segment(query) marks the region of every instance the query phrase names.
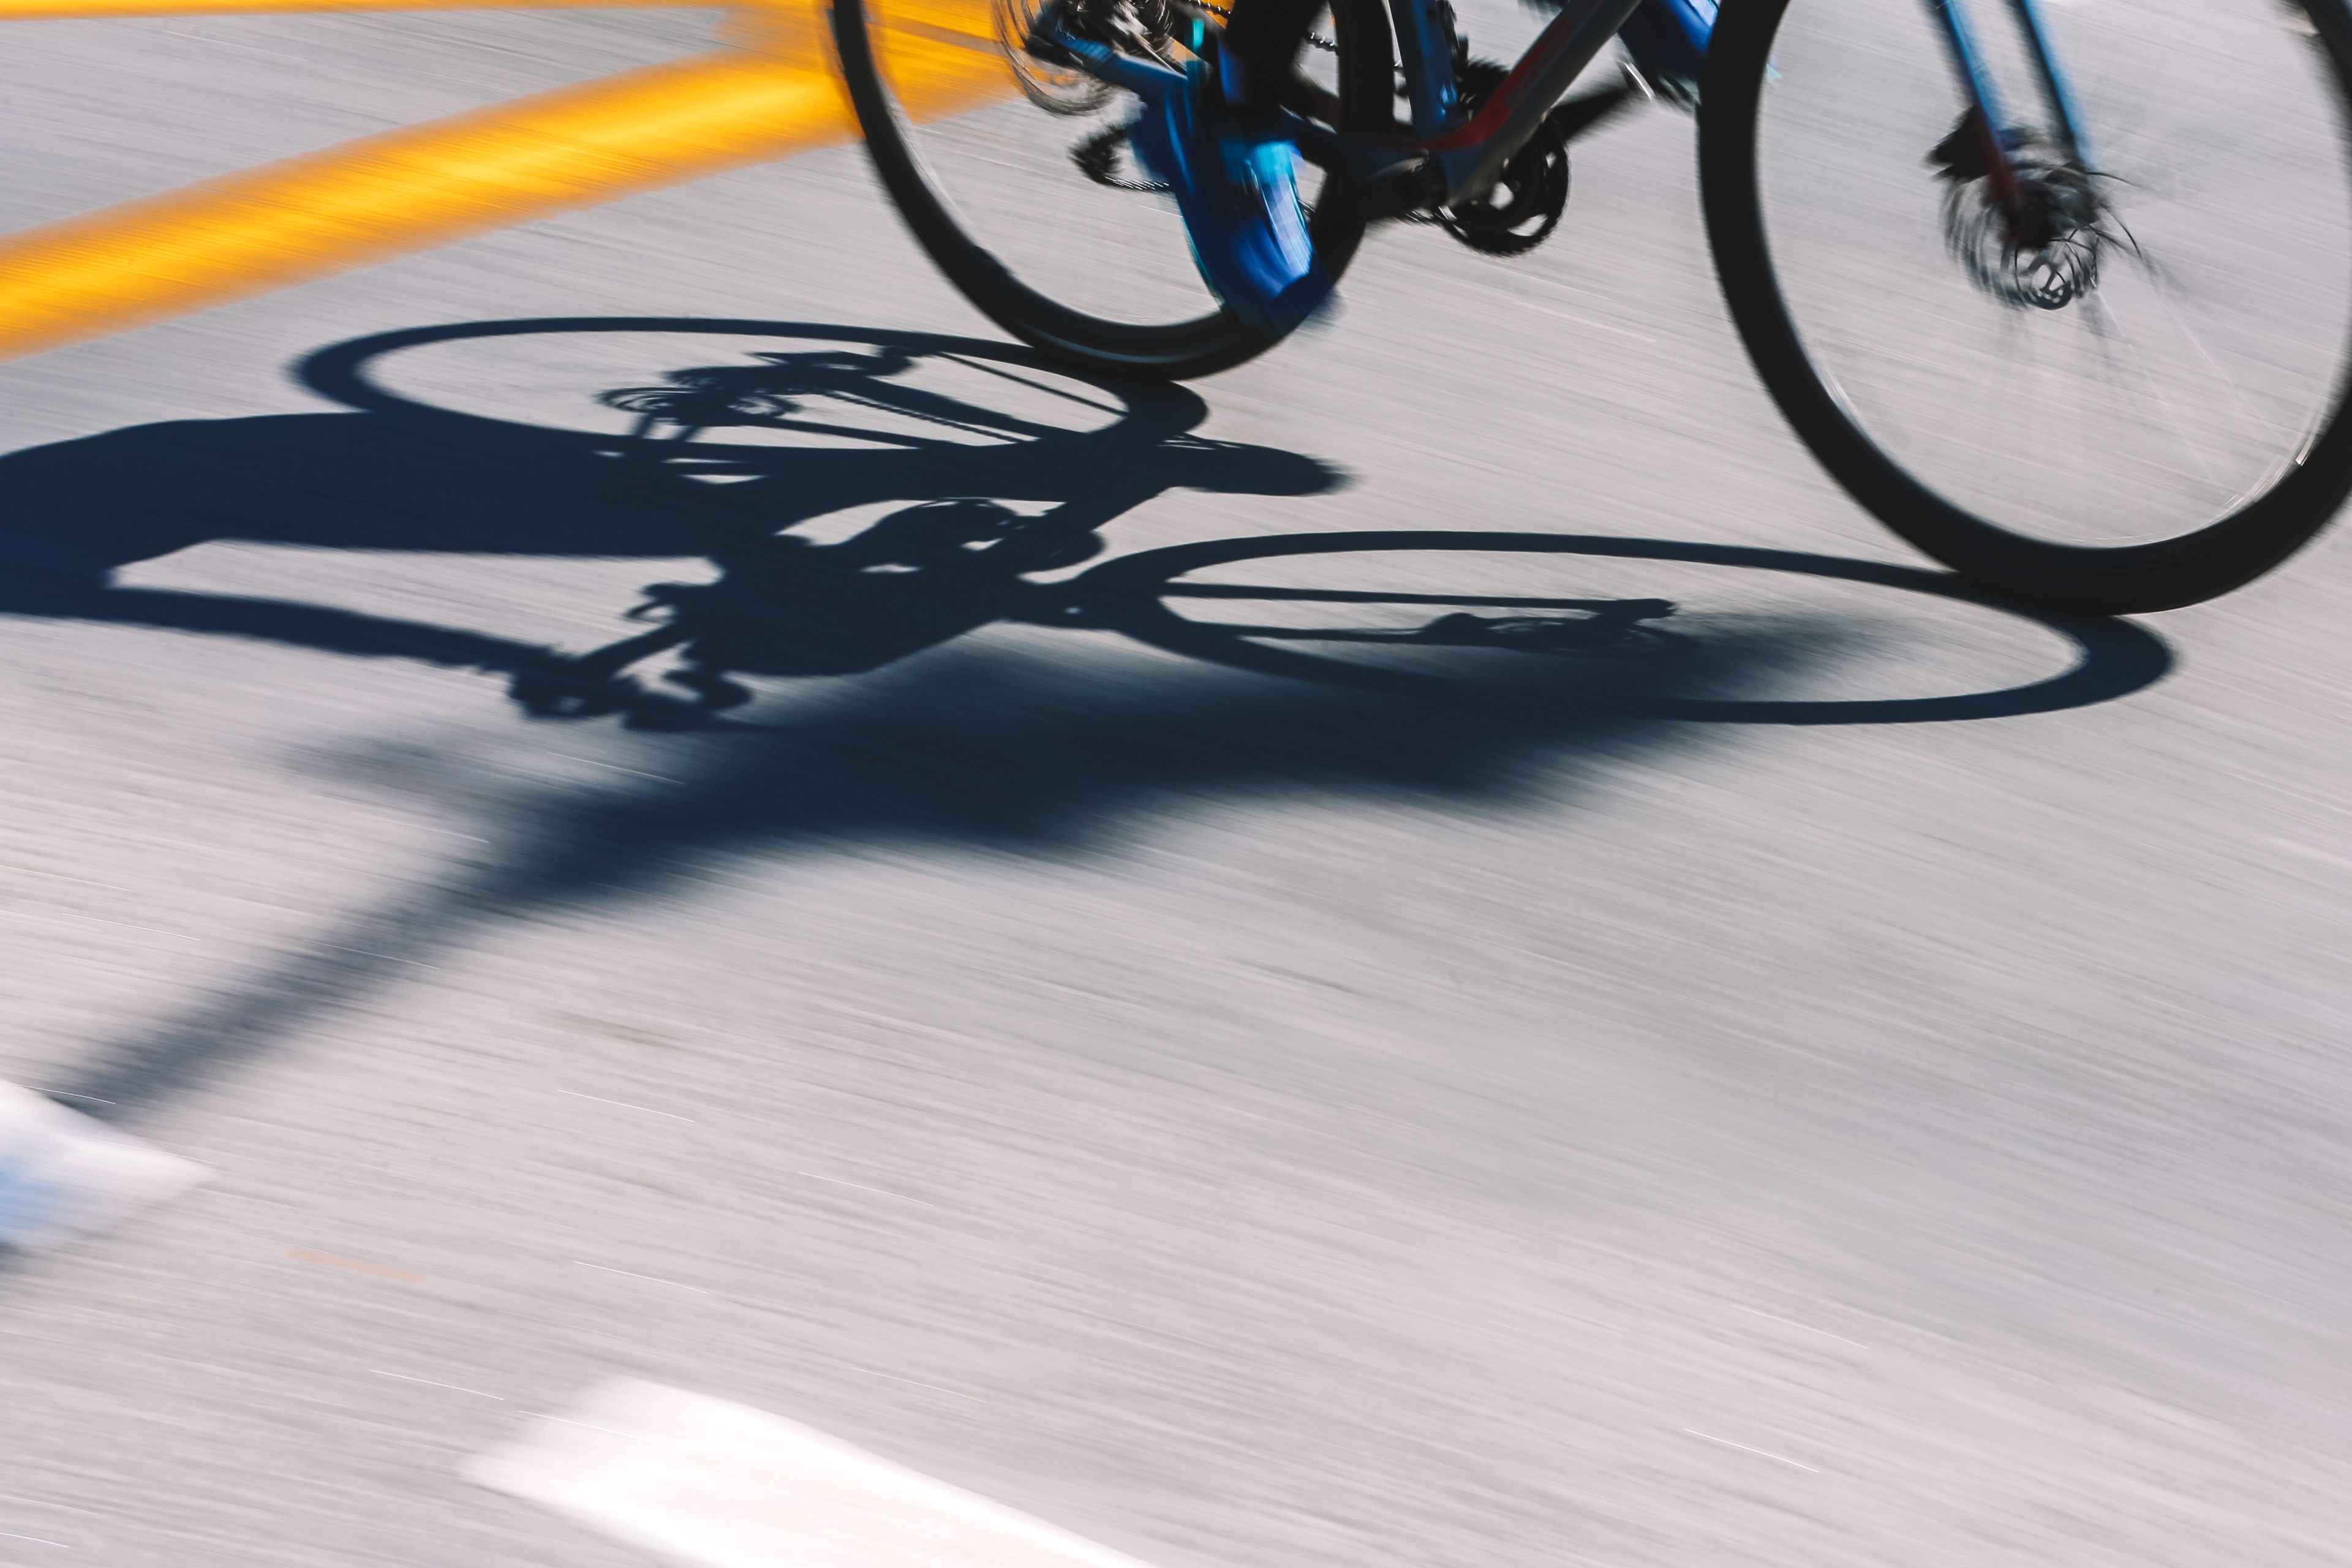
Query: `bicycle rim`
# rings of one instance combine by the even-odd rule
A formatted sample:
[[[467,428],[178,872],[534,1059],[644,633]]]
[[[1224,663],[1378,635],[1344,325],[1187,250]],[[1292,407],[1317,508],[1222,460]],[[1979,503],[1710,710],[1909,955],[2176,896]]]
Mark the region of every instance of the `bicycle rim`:
[[[2080,108],[2084,155],[2070,163],[2008,6],[1958,1],[2002,98],[2001,127],[2043,200],[2063,205],[2058,243],[2021,244],[1984,179],[1968,178],[1956,77],[1928,6],[1869,0],[1759,0],[1727,14],[1711,70],[1706,143],[1709,216],[1727,296],[1766,381],[1817,455],[1873,511],[1939,557],[2011,591],[2102,609],[2155,608],[2209,596],[2262,572],[2326,523],[2352,481],[2344,408],[2352,336],[2352,147],[2346,134],[2347,25],[2339,0],[2099,0],[2039,8]]]

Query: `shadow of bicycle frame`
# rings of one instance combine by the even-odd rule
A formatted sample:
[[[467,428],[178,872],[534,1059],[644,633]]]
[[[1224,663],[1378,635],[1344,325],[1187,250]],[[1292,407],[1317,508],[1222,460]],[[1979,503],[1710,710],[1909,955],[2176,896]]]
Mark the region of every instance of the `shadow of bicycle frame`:
[[[575,679],[641,728],[723,731],[682,747],[661,778],[585,791],[533,789],[487,810],[493,849],[462,875],[357,911],[181,1013],[100,1045],[63,1092],[110,1102],[123,1119],[296,1035],[516,914],[644,895],[719,857],[848,841],[961,844],[1051,855],[1113,850],[1146,816],[1175,801],[1297,790],[1323,799],[1398,792],[1436,805],[1559,799],[1553,781],[1578,753],[1681,744],[1709,723],[1873,724],[1990,719],[2109,701],[2163,678],[2166,645],[2138,626],[2006,606],[1940,573],[1846,558],[1683,542],[1495,531],[1340,531],[1201,542],[1128,555],[1045,581],[1097,549],[1101,526],[1173,488],[1304,496],[1334,488],[1339,476],[1307,458],[1192,436],[1206,406],[1182,388],[1099,388],[1108,424],[1086,434],[1021,432],[992,411],[927,404],[893,382],[926,355],[957,354],[1017,376],[1047,371],[1005,345],[803,324],[649,320],[478,323],[369,338],[312,357],[302,375],[361,412],[152,426],[0,458],[1,546],[18,561],[0,611],[264,638],[336,653],[474,666],[530,684]],[[1677,695],[1669,658],[1588,664],[1577,656],[1669,617],[1668,601],[1521,598],[1203,584],[1193,573],[1286,558],[1438,550],[1598,557],[1807,576],[2007,611],[2059,635],[2074,663],[2051,678],[1996,690],[1873,702]],[[657,600],[665,642],[715,683],[740,672],[862,674],[830,702],[755,724],[633,682],[618,664],[489,634],[287,601],[116,587],[107,569],[215,538],[534,555],[708,556],[721,577]],[[849,450],[758,448],[716,455],[750,477],[713,488],[673,471],[700,443],[546,430],[423,407],[385,391],[364,373],[384,353],[473,335],[616,331],[765,335],[858,344],[719,387],[768,420],[835,421],[844,389],[912,418],[952,421],[952,439],[914,430]],[[1425,641],[1525,653],[1526,677],[1488,689],[1351,660],[1176,606],[1255,599],[1337,604],[1376,598],[1438,613]],[[1184,659],[1095,677],[1084,662],[962,639],[1000,623],[1115,632]],[[1805,663],[1804,647],[1750,632],[1717,650],[1762,684]],[[331,764],[372,788],[436,789],[433,761],[366,754]],[[836,544],[777,543],[798,521],[873,503],[900,510]],[[709,428],[745,413],[706,402],[683,410]]]

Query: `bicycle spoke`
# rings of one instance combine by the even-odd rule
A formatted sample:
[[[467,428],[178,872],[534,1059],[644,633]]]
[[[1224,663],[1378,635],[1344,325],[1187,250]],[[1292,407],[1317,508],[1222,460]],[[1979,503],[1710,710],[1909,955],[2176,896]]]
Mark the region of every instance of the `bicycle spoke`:
[[[1778,282],[1819,373],[1835,384],[1862,433],[1942,500],[2009,531],[2061,543],[2102,545],[2176,537],[2211,523],[2269,489],[2339,403],[2352,320],[2352,179],[2336,76],[2312,41],[2274,22],[2277,0],[2165,0],[2042,8],[2099,163],[2080,169],[2065,160],[2007,7],[1955,0],[1969,15],[2012,121],[1999,128],[2024,182],[2006,205],[1963,165],[1928,162],[1969,153],[1961,100],[1926,7],[1872,0],[1790,0],[1773,45],[1780,75],[1761,99],[1758,180]]]

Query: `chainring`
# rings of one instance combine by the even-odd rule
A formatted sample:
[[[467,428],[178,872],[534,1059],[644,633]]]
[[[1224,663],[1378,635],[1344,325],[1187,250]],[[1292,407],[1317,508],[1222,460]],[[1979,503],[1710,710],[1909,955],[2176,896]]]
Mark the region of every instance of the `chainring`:
[[[1506,257],[1523,255],[1548,238],[1559,223],[1570,189],[1567,139],[1548,117],[1527,144],[1507,162],[1495,186],[1478,201],[1439,210],[1438,221],[1455,239],[1484,254]],[[1457,67],[1458,97],[1465,114],[1471,113],[1502,84],[1508,71],[1490,61],[1470,60]]]

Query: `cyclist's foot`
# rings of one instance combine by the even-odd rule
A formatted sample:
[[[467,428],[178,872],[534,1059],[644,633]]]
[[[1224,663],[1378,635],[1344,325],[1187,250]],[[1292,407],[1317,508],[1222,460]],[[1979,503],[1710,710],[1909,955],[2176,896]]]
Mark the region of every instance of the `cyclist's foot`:
[[[1168,184],[1180,206],[1201,272],[1213,291],[1248,325],[1269,337],[1282,337],[1306,321],[1332,295],[1333,280],[1316,255],[1295,185],[1298,154],[1277,113],[1255,113],[1228,106],[1213,75],[1198,68],[1181,89],[1148,102],[1129,135],[1145,169]]]

